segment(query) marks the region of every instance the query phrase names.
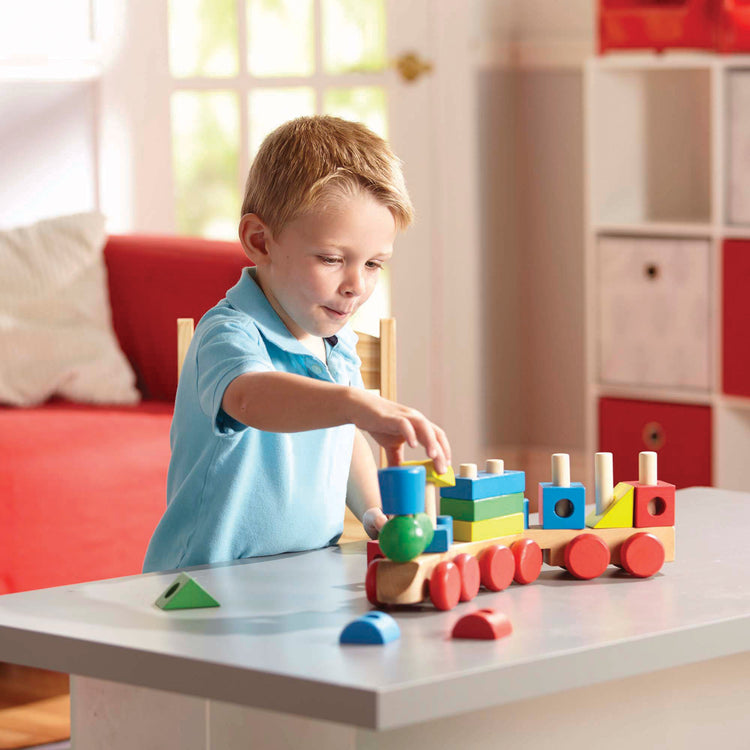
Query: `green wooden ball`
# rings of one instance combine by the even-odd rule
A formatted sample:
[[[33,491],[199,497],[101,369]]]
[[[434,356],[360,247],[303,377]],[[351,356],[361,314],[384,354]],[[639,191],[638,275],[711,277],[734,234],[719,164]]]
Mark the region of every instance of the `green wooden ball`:
[[[379,539],[380,546],[384,554],[390,559],[396,562],[407,562],[419,556],[426,548],[428,543],[424,528],[418,519],[413,516],[393,516],[381,529]]]
[[[415,517],[424,531],[426,542],[425,549],[429,546],[432,541],[434,534],[434,528],[431,519],[426,513],[418,513]]]

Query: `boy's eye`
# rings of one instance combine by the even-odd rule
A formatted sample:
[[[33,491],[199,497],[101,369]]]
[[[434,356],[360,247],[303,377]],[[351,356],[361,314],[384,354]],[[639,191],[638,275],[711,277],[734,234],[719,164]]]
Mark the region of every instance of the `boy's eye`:
[[[341,258],[334,256],[319,256],[322,262],[327,265],[335,265],[340,262]]]
[[[369,269],[381,269],[384,267],[384,263],[380,261],[368,261],[365,266]]]

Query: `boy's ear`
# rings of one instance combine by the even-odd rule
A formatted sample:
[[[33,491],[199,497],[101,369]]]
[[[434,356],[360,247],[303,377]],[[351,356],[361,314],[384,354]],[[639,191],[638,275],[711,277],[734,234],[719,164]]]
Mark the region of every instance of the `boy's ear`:
[[[242,216],[239,226],[239,239],[245,253],[250,260],[257,266],[261,266],[268,262],[269,258],[267,243],[271,236],[268,226],[255,214],[249,213]]]

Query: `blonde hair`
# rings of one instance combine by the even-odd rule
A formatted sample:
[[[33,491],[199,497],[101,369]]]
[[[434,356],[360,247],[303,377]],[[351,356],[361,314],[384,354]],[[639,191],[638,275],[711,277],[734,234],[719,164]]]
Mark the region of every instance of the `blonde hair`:
[[[399,229],[404,230],[413,221],[414,211],[405,184],[399,160],[384,140],[361,124],[330,116],[299,117],[280,126],[265,138],[252,164],[248,175],[241,214],[255,213],[266,223],[275,237],[291,221],[315,208],[332,207],[343,199],[365,191],[390,210]]]

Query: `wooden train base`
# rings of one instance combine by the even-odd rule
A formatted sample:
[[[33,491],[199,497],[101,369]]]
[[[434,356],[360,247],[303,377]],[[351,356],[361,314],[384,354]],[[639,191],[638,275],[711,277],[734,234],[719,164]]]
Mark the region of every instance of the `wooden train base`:
[[[543,562],[553,566],[563,566],[576,578],[589,579],[602,575],[610,563],[619,566],[635,577],[648,577],[659,571],[665,561],[673,561],[675,553],[675,526],[635,528],[546,529],[532,526],[521,533],[481,541],[454,543],[446,553],[424,554],[408,562],[397,562],[376,556],[367,567],[366,588],[368,600],[375,606],[417,604],[429,598],[438,609],[449,611],[461,601],[469,601],[477,594],[481,585],[492,591],[501,591],[513,582],[524,584],[533,582],[538,577]]]

